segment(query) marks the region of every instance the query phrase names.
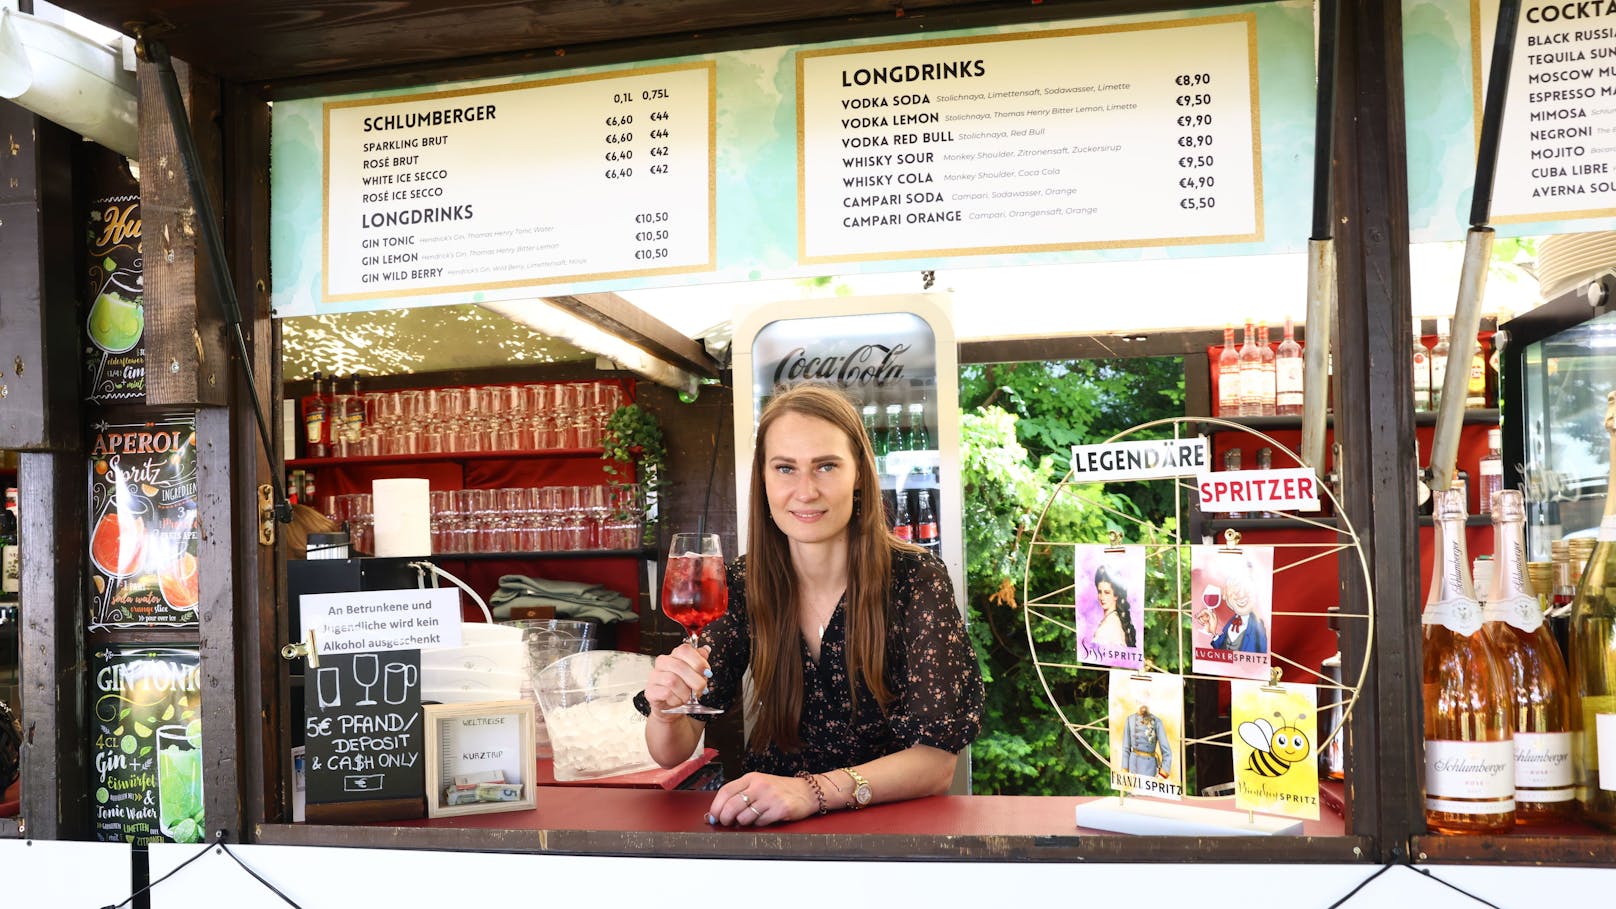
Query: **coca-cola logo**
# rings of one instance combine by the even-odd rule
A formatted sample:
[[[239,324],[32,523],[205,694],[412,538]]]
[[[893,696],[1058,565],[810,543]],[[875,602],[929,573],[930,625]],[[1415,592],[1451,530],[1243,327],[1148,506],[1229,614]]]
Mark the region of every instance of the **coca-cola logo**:
[[[774,374],[775,385],[813,380],[834,382],[841,387],[882,387],[903,378],[903,365],[897,360],[911,348],[906,344],[883,345],[871,343],[861,345],[845,355],[809,355],[804,347],[795,348],[778,362]]]

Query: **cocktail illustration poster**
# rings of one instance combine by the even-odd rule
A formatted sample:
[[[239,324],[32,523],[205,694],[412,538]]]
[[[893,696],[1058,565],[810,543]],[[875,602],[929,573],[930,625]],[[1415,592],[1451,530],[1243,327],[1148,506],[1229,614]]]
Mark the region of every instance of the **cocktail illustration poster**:
[[[1257,681],[1239,680],[1231,682],[1231,722],[1233,731],[1236,808],[1315,820],[1319,818],[1318,747],[1316,688],[1310,685],[1294,684],[1268,685]]]
[[[1077,659],[1084,663],[1120,668],[1139,669],[1143,667],[1143,643],[1145,552],[1144,546],[1109,547],[1100,545],[1081,545],[1074,548]]]
[[[1135,794],[1177,799],[1183,796],[1183,679],[1176,675],[1113,669],[1109,675],[1109,705],[1110,759],[1113,789]]]
[[[201,843],[205,828],[202,782],[199,654],[195,647],[128,646],[102,648],[92,655],[93,739],[93,827],[96,840],[142,844],[154,842]]]
[[[1193,651],[1192,668],[1195,673],[1228,677],[1266,680],[1269,676],[1274,552],[1271,546],[1191,546],[1191,601],[1189,605]]]
[[[196,447],[195,416],[193,412],[155,413],[142,422],[98,422],[92,429],[89,482],[90,626],[115,628],[195,625],[199,600]]]
[[[102,403],[145,403],[145,373],[143,276],[140,197],[136,193],[101,197],[90,203],[87,219],[87,256],[81,292],[85,304],[83,346],[86,400]]]

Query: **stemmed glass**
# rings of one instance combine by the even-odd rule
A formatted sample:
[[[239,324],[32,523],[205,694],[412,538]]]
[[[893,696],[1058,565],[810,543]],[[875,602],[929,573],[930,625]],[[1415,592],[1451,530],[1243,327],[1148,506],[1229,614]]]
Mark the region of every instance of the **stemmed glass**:
[[[1203,589],[1202,598],[1203,609],[1200,613],[1200,618],[1208,633],[1212,633],[1214,629],[1216,612],[1222,602],[1222,591],[1218,585],[1209,584]]]
[[[727,611],[727,588],[721,546],[717,534],[678,533],[673,535],[666,567],[662,596],[662,611],[686,630],[690,647],[698,648],[700,631]],[[663,711],[663,713],[717,715],[724,711],[701,704],[693,693],[685,705]]]

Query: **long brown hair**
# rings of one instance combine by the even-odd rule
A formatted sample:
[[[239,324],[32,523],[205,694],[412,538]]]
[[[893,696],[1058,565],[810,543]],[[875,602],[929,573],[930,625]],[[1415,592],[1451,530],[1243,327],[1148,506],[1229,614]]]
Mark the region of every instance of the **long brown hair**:
[[[887,529],[873,450],[854,405],[839,391],[827,385],[803,384],[778,394],[765,408],[756,431],[751,477],[746,593],[751,626],[751,670],[760,705],[750,742],[751,750],[760,751],[772,744],[790,752],[800,747],[798,728],[804,700],[802,666],[799,654],[798,587],[786,536],[773,521],[766,492],[764,444],[772,424],[788,413],[822,419],[840,429],[847,438],[857,468],[853,512],[847,529],[848,581],[845,595],[846,663],[854,710],[858,710],[857,685],[861,678],[884,713],[893,696],[884,681],[892,552],[921,550],[899,540]]]

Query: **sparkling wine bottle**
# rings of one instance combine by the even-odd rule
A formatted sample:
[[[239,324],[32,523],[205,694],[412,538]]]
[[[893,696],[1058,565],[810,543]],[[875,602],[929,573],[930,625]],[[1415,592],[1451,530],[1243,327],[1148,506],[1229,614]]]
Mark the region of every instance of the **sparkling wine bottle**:
[[[1237,416],[1241,413],[1241,395],[1242,383],[1239,370],[1239,355],[1234,342],[1234,327],[1226,324],[1224,331],[1224,346],[1219,356],[1217,365],[1218,385],[1218,416],[1225,418]]]
[[[1506,833],[1515,823],[1514,751],[1512,745],[1509,711],[1512,700],[1507,687],[1507,673],[1487,635],[1482,633],[1483,615],[1474,593],[1466,550],[1464,492],[1452,488],[1435,492],[1434,572],[1423,617],[1423,709],[1425,744],[1425,811],[1428,827],[1442,833]]]
[[[1262,379],[1259,390],[1260,400],[1260,414],[1264,416],[1272,416],[1276,414],[1276,355],[1270,344],[1267,322],[1258,322],[1258,352],[1261,359]]]
[[[1247,319],[1239,355],[1239,369],[1241,393],[1240,398],[1240,416],[1262,416],[1263,386],[1266,375],[1263,369],[1262,357],[1256,343],[1256,334],[1253,321]]]
[[[1438,339],[1436,345],[1431,349],[1430,362],[1430,370],[1431,410],[1438,410],[1440,407],[1449,358],[1450,344],[1448,319],[1440,317],[1437,321]]]
[[[1579,706],[1582,729],[1577,790],[1584,820],[1616,832],[1616,479],[1609,484],[1597,542],[1579,582],[1572,610],[1570,634],[1570,672],[1575,700]],[[1616,478],[1616,391],[1608,394],[1605,427],[1611,435],[1611,477]]]
[[[1278,348],[1275,360],[1276,413],[1280,415],[1299,415],[1303,412],[1304,388],[1304,360],[1301,346],[1295,341],[1293,319],[1286,317],[1283,339]]]
[[[1413,325],[1412,370],[1415,407],[1416,411],[1428,411],[1432,409],[1430,351],[1424,344],[1420,329],[1420,321],[1415,319]]]
[[[1525,505],[1521,491],[1505,488],[1492,497],[1495,561],[1484,613],[1485,633],[1504,663],[1513,697],[1511,705],[1512,737],[1515,757],[1516,819],[1519,824],[1550,823],[1569,819],[1575,810],[1572,757],[1575,722],[1565,664],[1544,620],[1543,605],[1528,576],[1524,541]]]

